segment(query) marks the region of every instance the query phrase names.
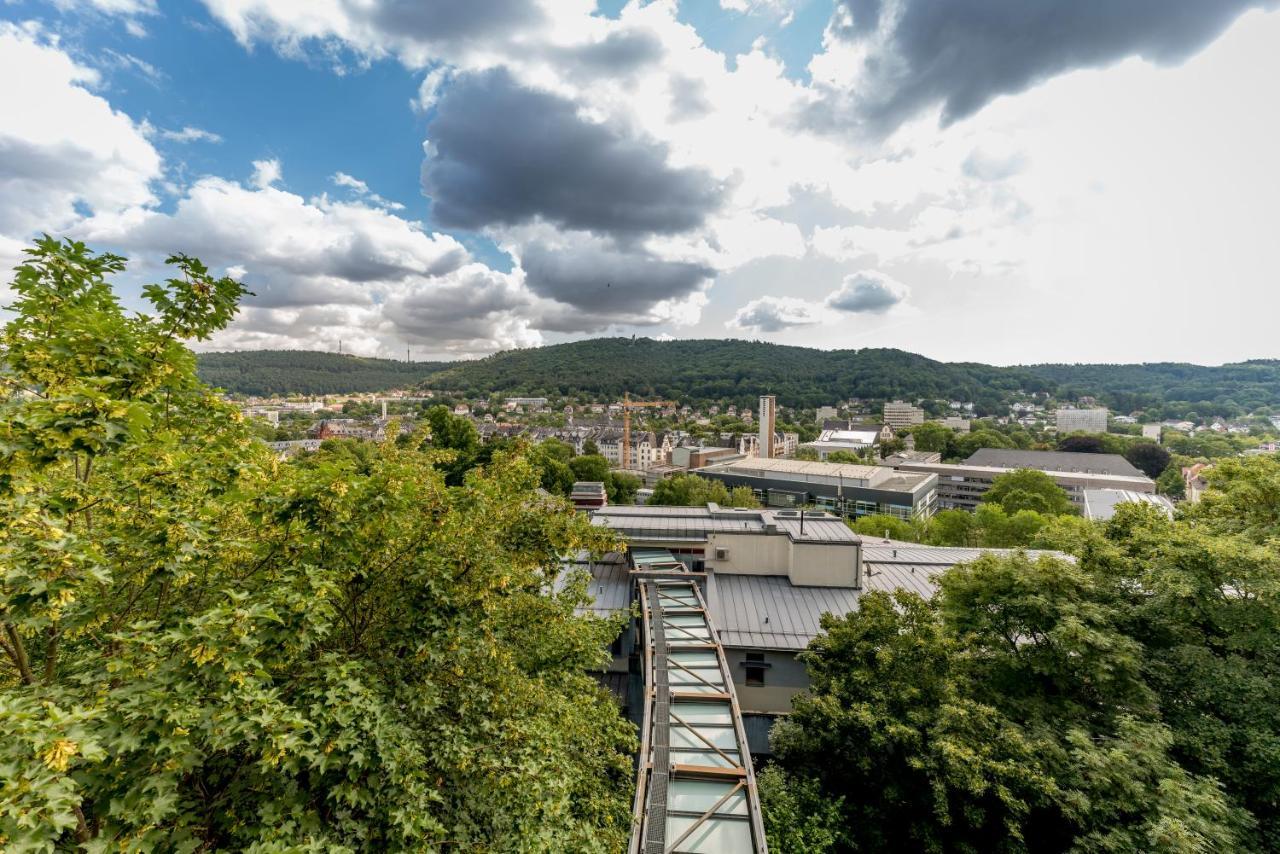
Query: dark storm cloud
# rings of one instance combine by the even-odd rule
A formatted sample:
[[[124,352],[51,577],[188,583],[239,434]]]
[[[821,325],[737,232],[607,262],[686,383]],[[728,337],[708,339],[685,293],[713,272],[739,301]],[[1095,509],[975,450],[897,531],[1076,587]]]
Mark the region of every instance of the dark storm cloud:
[[[620,237],[677,233],[698,227],[722,203],[724,188],[705,170],[668,167],[666,145],[629,135],[622,128],[581,118],[573,101],[519,86],[504,69],[461,77],[449,88],[428,131],[431,149],[423,166],[423,187],[433,201],[433,217],[443,225],[467,229],[526,223],[539,219],[564,227]]]
[[[553,54],[557,59],[582,71],[598,75],[616,75],[629,73],[658,61],[663,56],[663,47],[659,38],[653,33],[641,30],[612,32],[600,41],[570,48],[557,49]]]
[[[1277,8],[1280,0],[895,0],[842,0],[831,27],[837,38],[868,41],[867,79],[860,92],[851,93],[847,102],[827,103],[825,112],[813,117],[818,121],[866,124],[886,130],[924,109],[941,102],[943,124],[967,117],[1001,94],[1016,93],[1058,74],[1079,68],[1098,67],[1134,54],[1161,64],[1179,63],[1207,45],[1248,8]]]
[[[384,33],[391,39],[427,43],[476,39],[514,31],[539,22],[544,15],[531,0],[384,0],[372,4],[347,0],[343,4],[352,17],[366,19],[375,29]]]
[[[521,265],[525,271],[527,286],[538,296],[563,303],[588,314],[607,316],[618,322],[642,321],[658,302],[682,299],[701,289],[714,274],[712,269],[701,264],[661,260],[641,251],[621,251],[596,242],[564,249],[549,248],[537,243],[525,246],[520,254]]]

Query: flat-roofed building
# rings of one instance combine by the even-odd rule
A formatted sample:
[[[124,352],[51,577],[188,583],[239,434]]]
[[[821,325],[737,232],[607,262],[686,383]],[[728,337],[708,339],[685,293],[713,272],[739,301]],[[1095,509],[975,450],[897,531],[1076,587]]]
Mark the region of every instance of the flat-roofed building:
[[[1120,505],[1126,503],[1150,504],[1172,519],[1173,503],[1166,496],[1118,489],[1085,489],[1083,495],[1083,515],[1090,520],[1104,521],[1112,518]]]
[[[820,512],[792,510],[722,508],[713,504],[699,507],[648,507],[614,506],[592,513],[592,523],[613,529],[628,542],[628,551],[591,565],[590,593],[595,603],[582,609],[600,615],[624,613],[635,598],[636,578],[655,572],[690,573],[702,586],[712,624],[728,662],[753,753],[768,754],[767,733],[775,718],[790,711],[794,697],[809,687],[808,673],[797,657],[820,632],[823,613],[843,616],[855,610],[864,592],[909,590],[927,598],[936,590],[936,576],[951,566],[997,550],[933,547],[857,536],[839,517]],[[616,644],[611,679],[618,682],[628,670],[627,657],[636,650],[633,628]],[[630,685],[633,710],[637,684]]]
[[[603,482],[590,482],[582,481],[573,483],[570,498],[571,502],[577,510],[593,510],[605,507],[607,503],[607,492]]]
[[[800,444],[799,447],[813,450],[818,456],[819,460],[826,460],[830,454],[839,451],[857,454],[876,446],[881,438],[880,430],[874,427],[859,429],[823,429],[815,441]]]
[[[899,400],[886,402],[883,407],[883,419],[884,423],[896,429],[924,423],[925,413],[923,409],[910,403]]]
[[[732,457],[744,456],[735,449],[722,447],[677,446],[670,450],[670,460],[671,464],[685,470],[700,468],[714,461]]]
[[[1089,408],[1085,409],[1061,408],[1056,411],[1056,425],[1058,434],[1064,434],[1076,432],[1103,433],[1107,432],[1108,412],[1107,408]]]
[[[710,465],[695,471],[699,475],[724,482],[728,487],[747,486],[768,506],[785,507],[812,504],[844,516],[889,515],[904,519],[930,517],[935,509],[937,478],[929,475],[899,471],[890,467],[813,461],[747,458]]]
[[[1141,493],[1155,493],[1155,484],[1125,459],[1117,455],[998,449],[980,449],[962,463],[952,464],[937,462],[902,461],[896,465],[897,471],[937,475],[937,509],[957,509],[974,510],[997,477],[1018,469],[1034,469],[1047,474],[1065,491],[1072,502],[1083,511],[1085,489],[1118,489]]]

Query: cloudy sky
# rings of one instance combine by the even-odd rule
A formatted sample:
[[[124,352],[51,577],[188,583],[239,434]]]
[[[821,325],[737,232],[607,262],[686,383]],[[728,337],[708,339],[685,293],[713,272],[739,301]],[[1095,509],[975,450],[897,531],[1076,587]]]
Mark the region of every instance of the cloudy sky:
[[[134,259],[122,289],[131,305],[166,253],[185,251],[244,281],[254,293],[237,322],[213,343],[218,349],[305,348],[424,358],[472,357],[502,349],[605,335],[750,338],[828,348],[897,347],[944,359],[995,362],[1182,360],[1209,363],[1280,356],[1280,0],[243,0],[6,0],[0,4],[0,266],[12,268],[24,243],[41,231],[84,239]]]

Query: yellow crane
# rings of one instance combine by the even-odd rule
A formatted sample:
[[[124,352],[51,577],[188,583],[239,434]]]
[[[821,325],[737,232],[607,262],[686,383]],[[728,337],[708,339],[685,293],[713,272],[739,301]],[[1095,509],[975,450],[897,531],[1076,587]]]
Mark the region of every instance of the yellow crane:
[[[672,401],[631,401],[628,393],[624,393],[624,399],[622,403],[623,415],[623,429],[621,463],[621,467],[625,469],[632,469],[631,450],[631,409],[638,409],[660,407],[673,407],[677,405]]]

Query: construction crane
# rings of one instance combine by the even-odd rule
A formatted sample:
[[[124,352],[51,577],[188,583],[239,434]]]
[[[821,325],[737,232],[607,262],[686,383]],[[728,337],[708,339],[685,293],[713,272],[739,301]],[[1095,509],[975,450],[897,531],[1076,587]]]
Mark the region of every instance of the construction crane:
[[[672,401],[631,401],[628,393],[624,393],[624,399],[622,403],[623,415],[623,429],[621,463],[621,467],[625,469],[631,469],[631,409],[638,409],[660,407],[673,407],[677,405]]]

